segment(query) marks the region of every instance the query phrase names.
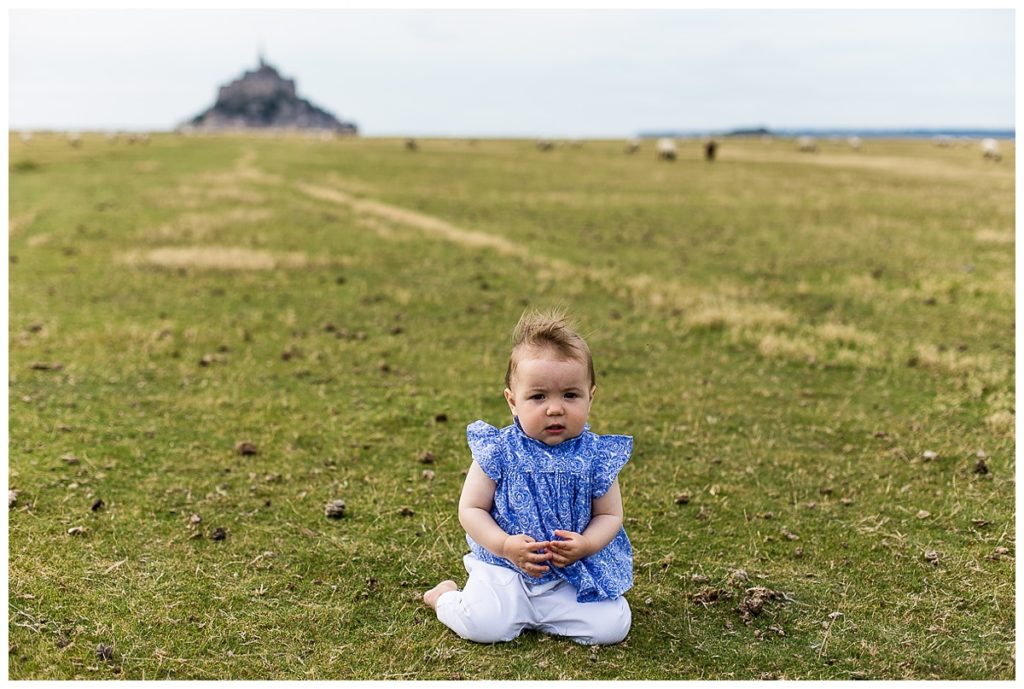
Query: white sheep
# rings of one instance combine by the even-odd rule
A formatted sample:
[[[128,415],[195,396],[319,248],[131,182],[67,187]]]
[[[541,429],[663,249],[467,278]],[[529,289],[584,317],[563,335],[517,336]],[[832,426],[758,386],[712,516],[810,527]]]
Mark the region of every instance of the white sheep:
[[[862,141],[860,137],[856,136],[852,136],[848,138],[847,142],[851,149],[855,151],[859,151],[862,145]]]
[[[809,136],[800,136],[797,140],[797,144],[799,152],[817,152],[817,144],[814,138]]]
[[[67,132],[66,135],[69,145],[75,148],[81,147],[82,143],[81,137],[78,132]]]
[[[983,158],[997,161],[1001,160],[1000,148],[997,140],[993,138],[986,138],[981,141],[981,147]]]
[[[640,142],[637,138],[633,138],[628,140],[626,144],[625,151],[628,154],[633,154],[637,152],[640,148]]]
[[[669,138],[662,138],[657,141],[656,151],[659,159],[671,161],[676,160],[677,153],[677,149],[675,141]]]

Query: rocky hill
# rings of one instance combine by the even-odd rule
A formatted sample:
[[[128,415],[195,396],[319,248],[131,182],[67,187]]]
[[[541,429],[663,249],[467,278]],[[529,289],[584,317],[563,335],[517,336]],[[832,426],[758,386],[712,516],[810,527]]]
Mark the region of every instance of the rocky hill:
[[[291,79],[284,79],[275,68],[265,62],[261,56],[258,68],[254,71],[246,71],[242,77],[220,87],[215,105],[184,123],[185,128],[208,130],[248,128],[316,129],[354,135],[358,132],[355,124],[341,121],[332,114],[314,105],[296,94],[295,81]]]

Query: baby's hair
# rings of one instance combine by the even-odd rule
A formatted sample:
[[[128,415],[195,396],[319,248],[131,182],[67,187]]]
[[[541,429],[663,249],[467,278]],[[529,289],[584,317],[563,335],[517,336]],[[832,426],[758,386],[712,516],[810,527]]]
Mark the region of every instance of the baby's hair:
[[[558,308],[546,311],[529,310],[523,313],[512,333],[512,347],[505,379],[506,387],[510,387],[512,376],[516,369],[518,352],[526,348],[551,348],[566,358],[577,360],[587,365],[591,386],[596,385],[596,376],[590,349],[585,340],[577,333],[569,322],[563,309]]]

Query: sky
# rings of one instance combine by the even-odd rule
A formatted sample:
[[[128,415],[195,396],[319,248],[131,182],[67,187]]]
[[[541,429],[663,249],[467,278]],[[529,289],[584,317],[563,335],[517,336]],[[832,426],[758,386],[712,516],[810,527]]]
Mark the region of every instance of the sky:
[[[726,131],[737,128],[1013,128],[1015,120],[1014,12],[1010,9],[724,10],[672,9],[624,10],[396,10],[24,10],[8,14],[8,122],[11,129],[169,130],[214,104],[218,87],[257,67],[259,52],[287,78],[295,78],[298,95],[354,124],[367,136],[478,136],[628,137],[644,131]]]

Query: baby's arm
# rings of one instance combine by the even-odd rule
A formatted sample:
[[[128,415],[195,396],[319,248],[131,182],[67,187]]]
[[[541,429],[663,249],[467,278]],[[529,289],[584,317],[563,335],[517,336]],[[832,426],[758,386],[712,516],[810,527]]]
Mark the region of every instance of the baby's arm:
[[[496,523],[490,513],[497,484],[488,477],[476,461],[473,461],[467,475],[459,503],[459,520],[468,535],[477,543],[499,557],[507,559],[524,571],[533,576],[538,576],[547,571],[549,567],[538,564],[551,558],[551,554],[533,552],[537,550],[543,550],[551,544],[547,541],[539,542],[525,534],[509,535]]]
[[[618,534],[623,522],[623,509],[619,485],[616,479],[605,494],[593,500],[591,520],[582,534],[557,529],[554,534],[563,540],[552,541],[550,548],[553,554],[552,563],[560,567],[565,567],[576,561],[598,552],[608,545]]]

